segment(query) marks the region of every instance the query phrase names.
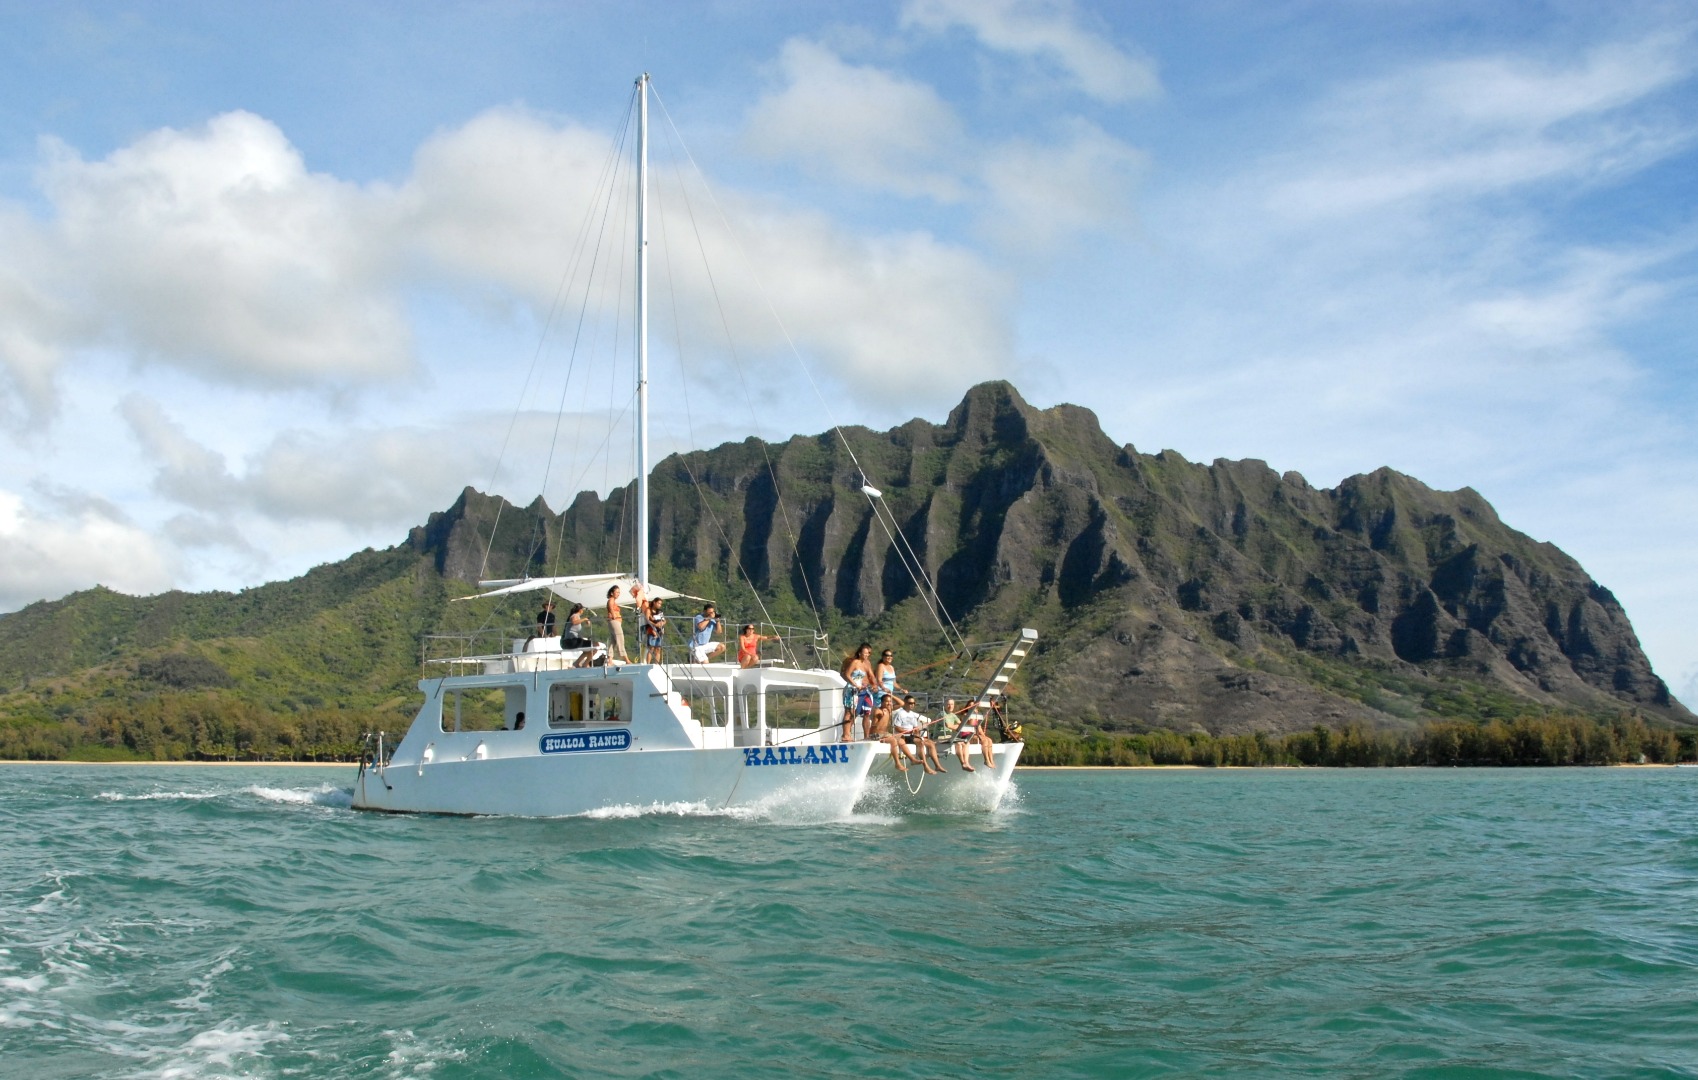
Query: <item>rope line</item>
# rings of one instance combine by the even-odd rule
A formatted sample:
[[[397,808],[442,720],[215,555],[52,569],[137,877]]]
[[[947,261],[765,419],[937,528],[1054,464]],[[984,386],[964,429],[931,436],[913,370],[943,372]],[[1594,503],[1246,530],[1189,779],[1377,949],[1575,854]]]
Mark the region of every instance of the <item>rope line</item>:
[[[489,488],[493,494],[520,415],[555,320],[564,302],[568,287],[582,264],[582,254],[586,244],[597,201],[592,199],[585,208],[574,243],[574,249],[563,271],[538,339],[514,412],[509,421],[492,473]],[[625,107],[627,119],[619,138],[610,144],[599,175],[591,191],[599,191],[604,183],[609,183],[623,157],[624,134],[629,128],[629,116],[635,106],[636,92],[634,87]],[[484,578],[506,500],[499,499],[496,516],[480,565],[479,579]],[[568,383],[571,368],[568,364]]]
[[[702,239],[701,229],[680,174],[679,179],[680,194],[695,237],[721,326],[726,336],[727,348],[755,428],[757,440],[768,475],[773,485],[776,505],[790,544],[792,557],[803,583],[805,596],[818,629],[823,625],[805,562],[801,556],[798,537],[781,494],[782,489],[769,453],[767,440],[760,436],[760,422],[734,340],[716,279],[706,258],[706,245]],[[655,94],[657,103],[683,159],[689,161],[697,177],[701,182],[716,210],[720,209],[712,189],[683,140],[657,90]],[[720,220],[734,240],[739,240],[721,209]],[[765,299],[765,286],[757,279]],[[769,299],[766,307],[773,310]],[[785,330],[785,338],[789,342],[789,335]],[[791,349],[794,355],[795,350],[792,342]],[[679,172],[675,162],[674,171]]]

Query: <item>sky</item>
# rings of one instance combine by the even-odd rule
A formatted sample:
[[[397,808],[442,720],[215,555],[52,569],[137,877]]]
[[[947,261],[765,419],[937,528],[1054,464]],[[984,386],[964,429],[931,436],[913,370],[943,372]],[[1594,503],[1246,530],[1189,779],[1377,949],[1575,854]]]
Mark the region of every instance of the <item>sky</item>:
[[[625,3],[0,3],[0,612],[99,584],[127,592],[246,587],[398,541],[467,485],[557,507],[630,476],[628,236],[595,214],[624,208],[608,176],[639,72],[653,74],[654,198],[669,223],[653,238],[655,450],[943,417],[973,383],[1006,377],[1035,405],[1086,404],[1115,441],[1201,460],[1256,458],[1322,486],[1387,465],[1443,490],[1472,486],[1514,527],[1568,551],[1623,602],[1657,670],[1689,705],[1698,694],[1698,10],[1688,3],[1279,2],[1093,3],[1062,0],[905,0],[843,4],[725,0],[635,8]]]

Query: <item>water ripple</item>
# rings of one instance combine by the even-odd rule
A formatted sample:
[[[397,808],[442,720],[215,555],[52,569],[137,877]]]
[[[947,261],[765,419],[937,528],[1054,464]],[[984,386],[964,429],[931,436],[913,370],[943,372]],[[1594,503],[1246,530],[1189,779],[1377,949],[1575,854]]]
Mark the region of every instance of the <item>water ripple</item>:
[[[15,1075],[428,1077],[841,1075],[984,1076],[1698,1076],[1698,775],[1664,770],[1022,773],[1017,803],[994,815],[864,813],[822,822],[794,805],[729,816],[691,807],[640,807],[558,821],[362,816],[348,809],[349,770],[0,767],[0,1061]]]

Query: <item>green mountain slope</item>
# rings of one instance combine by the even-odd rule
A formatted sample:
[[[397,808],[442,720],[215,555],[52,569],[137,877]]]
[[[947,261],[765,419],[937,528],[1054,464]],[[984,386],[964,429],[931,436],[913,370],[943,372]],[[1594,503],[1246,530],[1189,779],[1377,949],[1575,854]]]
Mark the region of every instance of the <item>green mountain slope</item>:
[[[952,614],[972,639],[1006,637],[1021,624],[1039,628],[1043,645],[1022,673],[1021,708],[1038,727],[1076,731],[1290,732],[1321,723],[1393,726],[1436,715],[1476,719],[1558,711],[1596,715],[1632,712],[1656,722],[1694,722],[1650,668],[1619,602],[1564,553],[1507,527],[1475,491],[1440,492],[1385,468],[1322,491],[1253,460],[1202,465],[1111,443],[1089,411],[1072,405],[1037,411],[1004,382],[976,386],[941,426],[915,420],[887,432],[845,431],[859,468],[834,433],[767,445],[753,439],[666,459],[653,470],[651,531],[656,580],[721,601],[735,619],[759,618],[758,598],[775,621],[827,629],[840,647],[864,637],[898,645],[911,667],[939,658],[943,646],[910,573],[858,488],[876,483]],[[16,729],[187,701],[271,718],[337,714],[394,727],[403,724],[419,669],[420,634],[488,619],[522,622],[526,611],[447,602],[477,578],[601,570],[629,564],[631,492],[583,493],[560,515],[539,501],[517,508],[470,490],[389,551],[366,551],[294,579],[239,592],[131,597],[98,588],[0,617],[0,720]]]

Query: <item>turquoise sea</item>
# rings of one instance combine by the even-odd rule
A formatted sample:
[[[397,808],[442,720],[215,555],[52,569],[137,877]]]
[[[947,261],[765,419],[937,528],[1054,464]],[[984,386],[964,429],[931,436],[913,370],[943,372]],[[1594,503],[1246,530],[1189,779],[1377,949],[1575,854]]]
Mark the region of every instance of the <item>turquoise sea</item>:
[[[1012,804],[990,817],[858,815],[842,822],[627,810],[565,821],[371,816],[347,810],[351,768],[0,766],[0,1074],[6,1077],[1081,1076],[1698,1076],[1698,769],[1022,772]]]

